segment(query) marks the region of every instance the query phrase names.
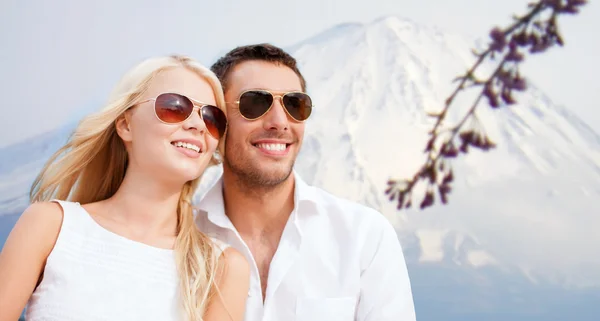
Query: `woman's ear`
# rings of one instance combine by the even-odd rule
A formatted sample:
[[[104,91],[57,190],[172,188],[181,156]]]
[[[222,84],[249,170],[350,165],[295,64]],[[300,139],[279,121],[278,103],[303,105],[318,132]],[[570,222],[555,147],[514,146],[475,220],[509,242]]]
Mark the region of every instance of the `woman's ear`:
[[[132,139],[132,135],[130,125],[130,116],[131,118],[130,110],[127,110],[120,116],[116,119],[115,124],[116,129],[117,133],[121,138],[124,142],[130,142]]]

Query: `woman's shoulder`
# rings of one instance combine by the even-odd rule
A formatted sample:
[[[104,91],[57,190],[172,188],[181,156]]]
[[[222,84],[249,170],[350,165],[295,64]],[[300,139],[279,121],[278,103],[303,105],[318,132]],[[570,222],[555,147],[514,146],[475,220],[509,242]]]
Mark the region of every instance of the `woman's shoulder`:
[[[46,258],[49,254],[54,246],[60,232],[63,220],[63,212],[60,205],[55,202],[49,201],[31,203],[23,212],[17,221],[6,241],[3,251],[10,252],[27,254],[27,260],[41,260]]]
[[[227,243],[212,236],[209,236],[210,241],[211,240],[213,248],[217,256],[219,256],[229,248],[231,248],[231,246]]]
[[[39,201],[32,203],[23,211],[13,229],[13,234],[19,235],[24,232],[30,240],[42,247],[45,253],[49,251],[54,247],[64,225],[74,224],[72,218],[77,216],[72,214],[77,211],[79,203],[68,201],[54,199],[47,201]]]
[[[47,229],[59,228],[63,219],[63,209],[61,205],[58,201],[43,201],[30,204],[23,212],[19,219],[22,223],[31,227],[38,226]]]
[[[246,259],[244,255],[239,251],[233,247],[229,244],[223,241],[211,236],[210,238],[212,241],[215,254],[220,260],[224,260],[226,264],[231,265],[231,264],[235,265],[242,264],[242,267],[248,264]]]
[[[68,201],[54,199],[47,201],[40,201],[30,204],[24,211],[20,217],[19,220],[23,222],[22,224],[30,225],[31,228],[38,226],[49,231],[56,231],[60,230],[65,221],[65,218],[69,217],[71,212],[75,211],[75,207],[80,205],[79,203]]]

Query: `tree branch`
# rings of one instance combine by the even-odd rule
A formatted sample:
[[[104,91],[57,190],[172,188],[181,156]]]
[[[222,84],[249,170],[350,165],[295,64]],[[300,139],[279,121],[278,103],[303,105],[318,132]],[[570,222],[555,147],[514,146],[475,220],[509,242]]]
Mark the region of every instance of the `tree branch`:
[[[474,52],[477,58],[473,66],[454,80],[460,82],[451,95],[446,99],[443,110],[438,114],[429,114],[437,119],[433,127],[429,132],[430,137],[424,151],[427,155],[425,162],[410,179],[389,180],[385,193],[391,201],[396,201],[398,210],[412,207],[412,193],[417,183],[422,182],[427,183],[425,196],[420,202],[419,208],[424,209],[434,204],[436,188],[443,204],[447,204],[454,176],[450,161],[462,154],[467,154],[470,146],[485,151],[495,148],[496,144],[491,141],[484,131],[482,125],[465,127],[469,119],[477,124],[476,111],[482,99],[486,99],[489,106],[494,109],[515,104],[513,90],[526,91],[526,83],[519,71],[519,65],[524,59],[523,51],[528,48],[529,54],[539,54],[556,45],[564,46],[564,41],[558,30],[557,17],[562,14],[577,14],[581,6],[586,4],[587,0],[539,0],[528,5],[529,11],[521,17],[515,16],[513,23],[504,29],[494,28],[490,33],[491,41],[486,50],[480,53]],[[480,86],[480,91],[473,103],[458,123],[448,129],[441,128],[455,99],[462,90]],[[486,59],[494,60],[496,55],[502,55],[494,72],[487,79],[478,79],[474,74]],[[545,20],[542,16],[545,12],[551,13]]]

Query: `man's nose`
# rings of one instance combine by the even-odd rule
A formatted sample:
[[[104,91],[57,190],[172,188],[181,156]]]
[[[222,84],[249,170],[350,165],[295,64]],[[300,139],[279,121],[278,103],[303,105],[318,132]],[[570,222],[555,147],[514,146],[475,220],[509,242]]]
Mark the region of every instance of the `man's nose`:
[[[287,113],[284,109],[284,107],[281,103],[281,99],[279,97],[275,97],[273,103],[273,104],[268,112],[265,116],[264,125],[265,130],[288,130],[289,126],[289,117]]]

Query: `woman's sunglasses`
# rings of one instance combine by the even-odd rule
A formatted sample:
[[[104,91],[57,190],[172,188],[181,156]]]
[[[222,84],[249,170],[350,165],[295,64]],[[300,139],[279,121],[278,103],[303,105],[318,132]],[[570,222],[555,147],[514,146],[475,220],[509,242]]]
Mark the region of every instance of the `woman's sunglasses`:
[[[288,92],[281,95],[277,95],[265,90],[250,90],[242,92],[238,101],[234,102],[234,103],[239,105],[239,112],[246,120],[255,120],[266,114],[270,109],[275,99],[279,99],[287,114],[297,121],[302,122],[309,118],[313,107],[311,98],[306,94],[302,92]]]
[[[200,116],[204,122],[209,134],[218,140],[223,137],[227,127],[227,118],[222,110],[215,106],[193,100],[183,95],[174,93],[163,93],[152,99],[144,100],[138,104],[154,101],[154,109],[156,117],[162,122],[168,124],[176,124],[186,121],[192,114],[198,107]]]

